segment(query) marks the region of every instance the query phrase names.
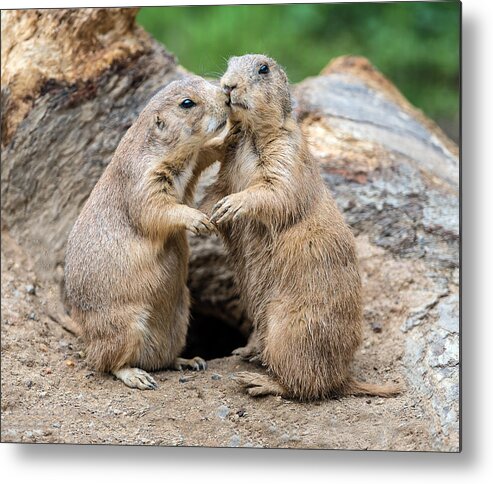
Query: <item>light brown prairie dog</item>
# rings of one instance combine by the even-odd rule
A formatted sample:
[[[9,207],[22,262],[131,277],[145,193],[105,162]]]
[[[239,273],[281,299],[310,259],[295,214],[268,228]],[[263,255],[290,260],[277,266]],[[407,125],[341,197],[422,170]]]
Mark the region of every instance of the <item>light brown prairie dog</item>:
[[[361,285],[354,238],[325,185],[301,131],[293,116],[287,76],[274,60],[260,54],[230,58],[227,71],[221,79],[221,85],[230,98],[232,126],[225,140],[225,153],[216,182],[209,188],[202,205],[218,228],[225,242],[238,284],[243,304],[256,330],[248,346],[238,351],[244,358],[258,354],[271,376],[252,373],[240,373],[237,378],[252,396],[272,394],[303,400],[310,400],[348,394],[392,395],[399,391],[395,385],[381,386],[358,382],[350,376],[349,368],[362,337],[361,322],[362,316]]]
[[[187,286],[188,256],[187,230],[197,233],[214,229],[203,213],[185,204],[191,200],[199,172],[213,160],[203,151],[198,162],[199,152],[203,144],[214,137],[225,126],[228,113],[225,96],[219,88],[198,77],[172,82],[154,96],[122,139],[112,159],[89,197],[68,238],[65,261],[65,297],[72,317],[79,326],[85,343],[88,363],[98,370],[112,373],[130,387],[149,390],[156,387],[155,380],[146,371],[187,366],[197,370],[206,368],[202,358],[186,360],[179,357],[184,347],[188,328],[190,299]]]

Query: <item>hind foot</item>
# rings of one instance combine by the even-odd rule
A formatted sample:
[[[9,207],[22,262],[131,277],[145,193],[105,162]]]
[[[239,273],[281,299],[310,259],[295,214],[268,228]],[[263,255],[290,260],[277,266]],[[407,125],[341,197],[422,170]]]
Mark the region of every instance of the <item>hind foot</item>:
[[[282,396],[285,394],[285,390],[277,383],[268,376],[250,372],[240,372],[235,375],[235,381],[240,385],[245,388],[248,394],[253,397],[257,397],[271,395]]]
[[[258,342],[257,331],[255,328],[250,336],[250,337],[246,346],[238,348],[232,351],[232,354],[238,356],[244,360],[251,362],[261,363],[261,352],[260,347]]]
[[[126,385],[131,388],[137,388],[141,390],[153,390],[157,388],[157,385],[154,379],[146,372],[138,368],[132,368],[126,367],[118,370],[114,370],[112,373]]]
[[[232,351],[232,355],[239,356],[243,360],[251,362],[261,363],[261,358],[257,348],[247,345],[248,346],[238,348]]]
[[[207,369],[207,364],[205,360],[199,357],[195,357],[191,359],[180,358],[176,358],[172,366],[176,370],[180,371],[186,368],[190,368],[191,370],[198,371]]]

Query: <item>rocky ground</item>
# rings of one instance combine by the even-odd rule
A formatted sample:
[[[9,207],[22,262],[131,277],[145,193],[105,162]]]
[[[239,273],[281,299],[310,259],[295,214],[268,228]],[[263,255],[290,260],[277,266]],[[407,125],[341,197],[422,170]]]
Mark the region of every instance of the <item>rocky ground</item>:
[[[43,442],[245,447],[419,450],[439,449],[434,434],[434,417],[418,389],[408,386],[403,395],[392,399],[352,397],[307,404],[271,397],[255,400],[240,392],[233,378],[236,371],[255,368],[233,356],[208,361],[209,367],[204,373],[164,371],[154,374],[160,387],[155,391],[131,390],[111,376],[96,373],[86,366],[80,354],[82,348],[78,340],[45,314],[51,292],[37,280],[29,258],[5,231],[2,237],[2,417],[1,436],[3,442]],[[365,325],[365,342],[357,357],[354,370],[358,377],[372,381],[405,381],[405,369],[402,361],[405,334],[395,323],[403,305],[397,301],[393,301],[388,320]],[[377,276],[381,285],[387,284],[386,269],[397,269],[382,259],[382,253],[371,249],[363,237],[358,239],[364,278]],[[367,315],[375,309],[378,284],[372,284],[372,293],[366,293]],[[408,275],[392,282],[400,287],[405,298]]]

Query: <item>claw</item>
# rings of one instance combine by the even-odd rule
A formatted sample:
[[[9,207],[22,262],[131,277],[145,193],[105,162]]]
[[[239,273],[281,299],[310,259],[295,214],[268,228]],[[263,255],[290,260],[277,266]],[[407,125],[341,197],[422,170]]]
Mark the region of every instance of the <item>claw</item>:
[[[205,370],[207,367],[207,363],[201,357],[195,357],[191,359],[177,358],[174,363],[173,368],[180,371],[187,367],[195,371]]]
[[[218,224],[231,207],[231,201],[229,197],[225,197],[215,204],[212,210],[212,214],[210,219],[212,223]]]
[[[214,205],[212,209],[212,213],[213,213],[219,210],[222,205],[226,203],[229,199],[228,197],[224,197],[224,198],[220,200]]]
[[[249,372],[240,372],[235,375],[235,382],[243,387],[248,394],[253,397],[257,397],[271,395],[280,395],[282,396],[286,394],[285,390],[276,382],[270,379],[268,376]]]
[[[186,227],[189,231],[196,235],[207,234],[214,233],[215,229],[214,225],[207,219],[204,214],[203,217],[199,219],[194,220],[190,225]]]
[[[244,212],[242,203],[241,199],[236,198],[234,203],[230,197],[225,197],[217,203],[214,207],[212,211],[211,222],[217,225],[228,221],[232,219],[234,220],[240,215]]]
[[[114,370],[112,373],[126,385],[131,388],[137,388],[143,390],[154,390],[158,388],[157,384],[153,378],[149,374],[143,370],[139,368],[132,368],[126,367],[118,370]]]

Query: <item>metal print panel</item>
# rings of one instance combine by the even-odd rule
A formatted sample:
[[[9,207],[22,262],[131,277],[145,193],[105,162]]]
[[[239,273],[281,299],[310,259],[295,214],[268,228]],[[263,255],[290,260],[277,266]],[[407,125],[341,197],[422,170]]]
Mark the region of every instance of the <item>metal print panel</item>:
[[[372,3],[2,10],[2,182],[2,373],[2,442],[459,452],[460,448],[460,320],[459,155],[460,3],[454,2]]]

